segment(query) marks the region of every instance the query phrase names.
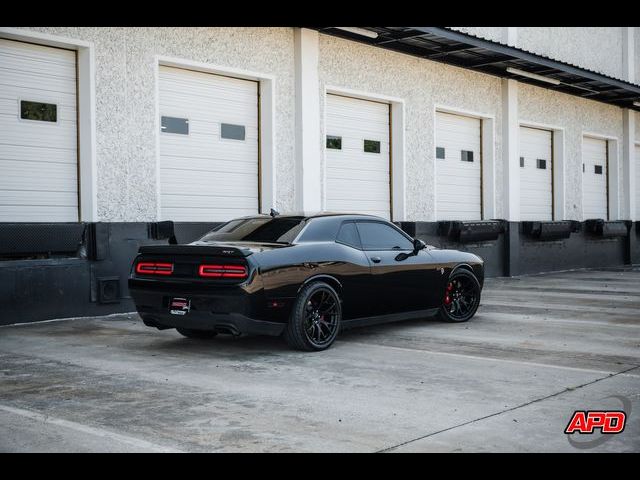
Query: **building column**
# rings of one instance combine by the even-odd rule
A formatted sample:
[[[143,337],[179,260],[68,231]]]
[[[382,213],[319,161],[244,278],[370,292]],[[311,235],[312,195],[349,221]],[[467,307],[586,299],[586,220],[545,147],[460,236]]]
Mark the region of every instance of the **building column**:
[[[294,35],[295,63],[295,188],[295,202],[296,208],[302,211],[319,211],[321,207],[321,178],[320,159],[321,155],[320,140],[320,99],[318,69],[319,45],[319,33],[315,30],[296,28]]]
[[[520,220],[520,194],[519,161],[519,130],[518,107],[518,82],[511,79],[502,79],[502,147],[503,169],[503,215],[505,219],[516,222]]]
[[[506,276],[519,275],[519,245],[520,194],[519,149],[518,87],[518,82],[511,79],[502,79],[502,148],[503,170],[503,184],[502,207],[503,218],[508,221],[508,229],[505,235],[505,252],[504,267]]]
[[[515,47],[517,46],[517,27],[503,27],[502,42],[510,46]]]
[[[636,212],[636,203],[635,198],[637,185],[636,184],[635,135],[635,110],[623,109],[623,131],[622,160],[623,174],[622,178],[623,198],[623,205],[621,210],[622,218],[631,220],[635,220],[639,216],[640,212]],[[632,83],[635,82],[634,33],[634,27],[623,27],[623,73],[624,79]]]

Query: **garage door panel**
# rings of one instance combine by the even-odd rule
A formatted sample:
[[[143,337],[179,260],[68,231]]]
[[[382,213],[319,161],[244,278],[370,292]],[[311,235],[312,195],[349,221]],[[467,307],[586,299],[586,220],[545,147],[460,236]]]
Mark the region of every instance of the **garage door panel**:
[[[345,179],[339,179],[337,177],[333,183],[327,187],[327,193],[331,195],[334,198],[340,199],[347,198],[354,198],[353,192],[356,190],[361,193],[356,197],[366,199],[376,199],[383,202],[387,200],[389,192],[388,184],[381,182],[374,182],[361,180]],[[364,191],[364,187],[371,187]]]
[[[195,112],[204,110],[203,106],[208,107],[220,105],[234,111],[251,112],[255,106],[255,100],[257,89],[257,84],[252,82],[249,89],[236,90],[220,87],[217,82],[212,82],[208,85],[194,86],[190,85],[190,82],[161,82],[160,86],[167,95],[171,95],[171,97],[166,97],[162,100],[161,105],[169,107],[174,106],[180,106],[184,102],[190,102],[196,99],[199,103],[191,107]],[[226,109],[221,109],[219,113],[227,113]]]
[[[335,115],[357,119],[365,120],[372,119],[384,122],[384,117],[388,115],[388,104],[380,102],[332,94],[326,96],[326,103],[329,108],[328,115]]]
[[[174,195],[167,193],[163,193],[163,205],[167,208],[192,208],[192,205],[200,203],[216,204],[224,200],[227,195],[203,195],[193,196],[180,194],[178,195]],[[255,208],[255,204],[258,199],[238,196],[234,200],[234,208],[249,209]]]
[[[259,134],[257,126],[251,126],[244,123],[241,118],[235,119],[226,118],[223,122],[207,121],[195,118],[197,119],[189,119],[189,135],[199,135],[207,137],[212,137],[217,140],[228,142],[236,148],[242,148],[243,144],[248,140],[257,140]],[[221,124],[230,124],[244,127],[245,131],[245,140],[232,140],[221,137]]]
[[[214,154],[206,155],[212,151],[204,148],[196,150],[195,149],[187,151],[179,148],[171,149],[167,148],[167,154],[161,156],[161,167],[167,167],[176,166],[180,167],[188,165],[191,161],[198,165],[215,165],[219,163],[226,165],[237,163],[248,164],[252,166],[253,171],[257,173],[257,169],[256,162],[249,157],[257,157],[257,149],[254,151],[238,151],[228,155],[216,152]]]
[[[374,200],[360,199],[335,199],[335,208],[342,212],[351,213],[359,213],[363,210],[367,211],[371,215],[377,215],[383,217],[387,211],[384,204],[381,206],[380,202]]]
[[[4,119],[7,121],[12,121],[17,118],[20,119],[20,105],[15,96],[12,98],[0,98],[0,119]],[[56,111],[58,123],[67,124],[71,124],[75,129],[76,119],[76,109],[75,105],[68,106],[66,105],[57,104],[57,108]],[[33,122],[35,121],[23,120],[20,121],[29,122]],[[50,124],[49,126],[54,126]]]
[[[469,183],[473,183],[474,191],[479,175],[479,169],[471,169],[461,165],[459,169],[452,166],[449,166],[438,168],[439,182],[446,185],[460,185],[460,180],[468,179]]]
[[[257,198],[257,192],[252,184],[254,180],[257,180],[257,175],[253,173],[241,173],[206,171],[201,171],[170,169],[164,168],[161,173],[161,192],[176,194],[192,195],[194,193],[205,195],[219,195],[232,193],[235,196],[248,196]]]
[[[49,206],[52,201],[59,207],[63,207],[76,208],[77,202],[77,191],[68,192],[64,191],[51,191],[41,192],[43,191],[9,190],[2,190],[0,193],[0,206],[18,206],[28,204],[35,206]]]
[[[207,206],[201,207],[192,207],[187,208],[179,207],[169,207],[163,208],[163,217],[168,218],[179,218],[183,221],[202,222],[212,222],[212,215],[211,208]],[[250,215],[254,213],[246,213],[248,209],[241,207],[234,207],[233,205],[221,206],[220,202],[216,202],[215,215],[223,219],[231,219],[243,216]]]
[[[160,136],[160,169],[161,215],[163,219],[190,221],[224,221],[234,217],[258,213],[258,157],[259,153],[258,140],[258,83],[252,81],[164,66],[160,70],[160,115],[189,119],[189,135],[162,132]],[[245,140],[240,140],[221,138],[221,123],[245,126]]]
[[[216,158],[231,158],[238,157],[247,158],[250,156],[255,159],[258,151],[258,140],[257,138],[240,141],[221,139],[216,135],[209,135],[195,134],[191,135],[167,134],[161,134],[161,148],[164,155],[165,150],[169,155],[179,155],[187,152],[189,156],[212,158],[215,153]]]
[[[208,158],[200,158],[163,155],[161,159],[161,168],[169,170],[181,170],[205,172],[230,173],[240,173],[256,175],[255,163],[247,159],[237,160],[217,159],[213,162]]]
[[[51,47],[16,41],[1,39],[3,47],[1,52],[5,59],[13,58],[19,61],[23,61],[31,59],[35,59],[41,61],[64,65],[75,68],[75,52],[71,50],[67,50]]]
[[[73,192],[77,191],[77,166],[71,163],[31,162],[27,162],[7,160],[0,160],[0,171],[3,173],[0,176],[0,190],[8,190],[12,191],[16,190],[35,191],[66,191]]]
[[[553,219],[553,204],[552,200],[553,192],[553,184],[552,131],[521,126],[519,130],[519,156],[524,159],[524,166],[519,166],[520,186],[521,219],[525,221],[549,221]],[[546,169],[538,168],[538,160],[545,160]]]
[[[436,190],[436,215],[438,220],[479,220],[481,216],[481,160],[480,156],[481,136],[481,123],[480,119],[443,112],[436,112],[436,129],[435,146],[444,149],[444,158],[435,158]],[[462,151],[471,151],[473,156],[473,161],[463,161]]]
[[[77,140],[75,137],[76,130],[75,123],[51,125],[41,125],[37,122],[29,121],[29,125],[23,125],[24,121],[9,120],[5,117],[0,117],[0,144],[11,145],[21,145],[34,147],[39,146],[44,146],[49,150],[65,149],[70,151],[70,157],[75,157],[74,153],[77,147]]]
[[[326,95],[326,134],[342,138],[341,150],[325,149],[326,190],[326,210],[335,211],[367,213],[390,219],[390,177],[389,104],[333,95]],[[380,153],[364,152],[364,140],[380,141]]]
[[[389,143],[383,140],[382,141],[370,135],[371,136],[358,138],[348,137],[342,137],[342,146],[341,150],[337,150],[331,151],[331,154],[337,154],[345,156],[349,156],[356,159],[363,159],[368,158],[373,161],[377,159],[384,160],[385,155],[388,161],[389,149]],[[380,141],[380,153],[364,152],[364,140]],[[383,138],[388,139],[388,131],[387,136]]]
[[[68,150],[60,149],[51,149],[40,146],[28,146],[3,144],[0,149],[0,160],[32,162],[55,163],[64,163],[76,166],[77,162],[75,158],[69,155]]]
[[[235,104],[227,102],[202,102],[195,106],[188,106],[189,97],[185,95],[185,99],[174,105],[170,105],[160,104],[162,115],[188,119],[190,124],[212,124],[218,127],[211,130],[219,132],[219,124],[224,123],[242,125],[248,130],[257,132],[258,126],[258,120],[254,113],[256,109],[256,103],[245,107],[239,108]],[[196,100],[191,97],[192,101]]]
[[[381,180],[380,178],[380,174],[385,172],[380,170],[359,170],[353,169],[331,168],[326,171],[333,179],[341,179],[349,181],[363,181],[372,183],[388,184],[385,179]]]
[[[389,163],[389,152],[380,151],[382,152],[379,154],[367,153],[363,151],[363,146],[358,150],[353,149],[349,150],[327,150],[326,157],[332,167],[343,168],[348,168],[352,167],[360,169],[383,169],[388,172],[390,168]]]
[[[331,129],[327,128],[327,135],[341,136],[344,144],[346,140],[348,143],[353,145],[355,142],[361,146],[364,139],[370,140],[385,141],[388,137],[388,123],[377,126],[371,122],[371,128],[369,128],[370,123],[366,120],[362,120],[367,127],[359,127],[355,125],[346,124],[343,120],[344,125],[340,125],[336,118],[328,117],[326,122],[331,122],[332,127]]]
[[[468,196],[462,197],[456,190],[450,189],[439,192],[439,196],[443,201],[461,203],[471,203],[467,201],[470,199],[479,200],[480,198],[480,194],[475,192],[471,192]],[[475,208],[472,204],[471,211]]]
[[[4,206],[0,205],[0,222],[13,222],[17,221],[24,222],[62,222],[77,221],[77,206],[69,207],[49,205],[20,205],[20,217],[16,218],[16,206]]]
[[[0,39],[0,221],[78,221],[78,186],[76,100],[76,57],[73,51]],[[56,104],[57,122],[20,119],[20,99]]]
[[[71,78],[63,77],[52,77],[45,75],[33,74],[33,75],[10,71],[3,69],[0,72],[0,89],[4,90],[7,89],[12,93],[16,93],[21,98],[27,100],[38,100],[42,97],[46,98],[52,94],[65,94],[71,97],[75,97],[75,83]],[[69,98],[62,98],[68,102]]]
[[[583,137],[582,150],[582,159],[584,166],[584,170],[582,174],[583,219],[597,218],[608,219],[607,178],[607,140],[599,139],[588,137]],[[602,174],[596,174],[595,170],[596,165],[602,166]]]

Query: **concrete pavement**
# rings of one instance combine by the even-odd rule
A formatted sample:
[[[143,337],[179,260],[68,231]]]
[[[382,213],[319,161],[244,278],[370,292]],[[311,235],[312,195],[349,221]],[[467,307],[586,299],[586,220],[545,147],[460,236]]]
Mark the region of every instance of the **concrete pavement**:
[[[0,451],[225,451],[232,452],[365,451],[640,451],[640,269],[606,269],[487,280],[479,313],[468,324],[446,324],[430,319],[383,325],[344,332],[330,350],[312,354],[290,351],[279,338],[219,336],[211,341],[187,340],[175,332],[146,328],[134,314],[1,327],[0,336]],[[619,400],[610,396],[624,396],[632,405],[625,431],[591,450],[572,447],[563,431],[574,409],[622,408]]]

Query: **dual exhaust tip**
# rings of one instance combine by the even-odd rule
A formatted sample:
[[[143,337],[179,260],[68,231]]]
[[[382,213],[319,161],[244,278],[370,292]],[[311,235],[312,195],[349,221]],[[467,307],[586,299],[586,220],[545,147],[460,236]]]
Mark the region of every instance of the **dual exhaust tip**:
[[[222,325],[217,325],[213,328],[217,333],[224,334],[229,334],[235,336],[240,336],[241,332],[233,325],[228,325],[220,324]],[[143,322],[146,326],[153,327],[157,328],[159,330],[163,330],[170,329],[175,327],[164,325],[160,323],[152,317],[143,317]]]

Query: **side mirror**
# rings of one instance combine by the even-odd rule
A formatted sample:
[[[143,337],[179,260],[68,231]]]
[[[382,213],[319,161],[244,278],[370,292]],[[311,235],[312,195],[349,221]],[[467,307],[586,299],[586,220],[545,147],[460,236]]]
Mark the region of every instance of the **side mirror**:
[[[416,238],[413,240],[414,252],[417,252],[423,249],[427,246],[425,242],[419,239]]]

